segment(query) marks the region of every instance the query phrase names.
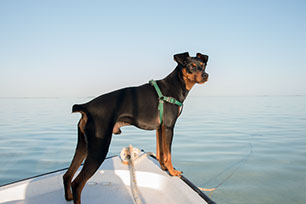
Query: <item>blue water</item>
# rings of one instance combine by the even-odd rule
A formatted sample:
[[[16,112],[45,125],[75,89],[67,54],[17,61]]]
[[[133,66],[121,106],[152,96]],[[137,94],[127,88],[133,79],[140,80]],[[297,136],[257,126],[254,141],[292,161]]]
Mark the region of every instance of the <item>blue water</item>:
[[[178,169],[183,171],[185,176],[199,186],[207,188],[219,187],[212,193],[206,191],[206,194],[219,203],[306,203],[306,96],[252,97],[190,97],[186,100],[183,112],[176,125],[172,153],[174,166]],[[71,104],[86,102],[91,98],[44,98],[13,99],[1,98],[0,103],[0,185],[28,177],[63,168],[68,167],[73,156],[76,143],[76,126],[80,114],[71,114]],[[130,144],[136,147],[155,152],[155,131],[143,131],[133,127],[123,127],[121,135],[113,137],[109,155],[115,155],[119,153],[121,148]]]

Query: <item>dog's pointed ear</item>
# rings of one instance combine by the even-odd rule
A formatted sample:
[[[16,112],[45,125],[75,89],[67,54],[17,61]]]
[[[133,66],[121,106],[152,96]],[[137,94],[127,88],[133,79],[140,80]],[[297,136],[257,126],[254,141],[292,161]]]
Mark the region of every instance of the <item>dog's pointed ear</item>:
[[[182,53],[174,55],[174,60],[179,64],[183,66],[186,64],[186,58],[189,57],[189,53],[187,52],[183,53]]]
[[[209,57],[206,55],[200,54],[202,53],[197,53],[196,56],[197,57],[201,59],[206,65],[208,61],[208,59]]]

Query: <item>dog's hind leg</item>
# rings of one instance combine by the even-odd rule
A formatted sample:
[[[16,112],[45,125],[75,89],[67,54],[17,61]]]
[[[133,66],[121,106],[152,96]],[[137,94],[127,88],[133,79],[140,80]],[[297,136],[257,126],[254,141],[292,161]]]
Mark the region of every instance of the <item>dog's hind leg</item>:
[[[106,132],[106,134],[101,137],[100,135],[93,134],[91,134],[95,132],[86,132],[88,145],[88,154],[83,167],[81,171],[74,181],[73,180],[72,185],[73,199],[75,204],[80,204],[81,202],[81,193],[86,183],[93,175],[97,170],[102,163],[104,161],[108,151],[112,135],[112,134],[111,130]],[[96,131],[101,133],[104,131]]]
[[[78,139],[77,146],[75,152],[75,154],[70,166],[66,173],[64,174],[63,178],[65,193],[65,199],[68,201],[73,200],[73,197],[71,191],[71,182],[74,175],[81,164],[82,162],[85,158],[87,154],[87,146],[84,133],[81,130],[79,125],[78,128]]]

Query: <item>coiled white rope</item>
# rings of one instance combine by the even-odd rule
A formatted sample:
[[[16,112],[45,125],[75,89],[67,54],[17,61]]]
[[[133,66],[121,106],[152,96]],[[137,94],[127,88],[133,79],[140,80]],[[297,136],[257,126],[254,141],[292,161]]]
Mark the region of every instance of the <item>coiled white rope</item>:
[[[128,165],[129,165],[130,179],[130,185],[133,197],[134,203],[137,204],[142,204],[142,202],[139,195],[139,191],[138,191],[136,178],[135,174],[134,163],[137,161],[135,160],[140,161],[140,159],[145,157],[146,156],[150,155],[154,155],[154,153],[148,153],[140,154],[140,150],[136,148],[133,148],[132,145],[129,145],[129,147],[126,147],[121,150],[120,157],[123,164]]]

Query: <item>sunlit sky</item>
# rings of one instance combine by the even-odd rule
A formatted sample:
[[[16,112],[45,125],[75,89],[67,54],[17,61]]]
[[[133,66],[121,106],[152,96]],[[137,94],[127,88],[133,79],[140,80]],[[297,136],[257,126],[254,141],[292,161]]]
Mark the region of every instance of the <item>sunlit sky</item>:
[[[280,95],[306,95],[306,1],[286,0],[264,0],[248,1],[244,0],[188,1],[87,1],[51,0],[47,1],[1,0],[0,5],[0,97],[55,97],[96,96],[123,87],[143,84],[152,79],[161,79],[171,72],[177,64],[173,61],[173,54],[187,51],[193,56],[198,52],[209,55],[207,71],[211,76],[207,84],[195,86],[191,93],[195,96],[209,96]]]

